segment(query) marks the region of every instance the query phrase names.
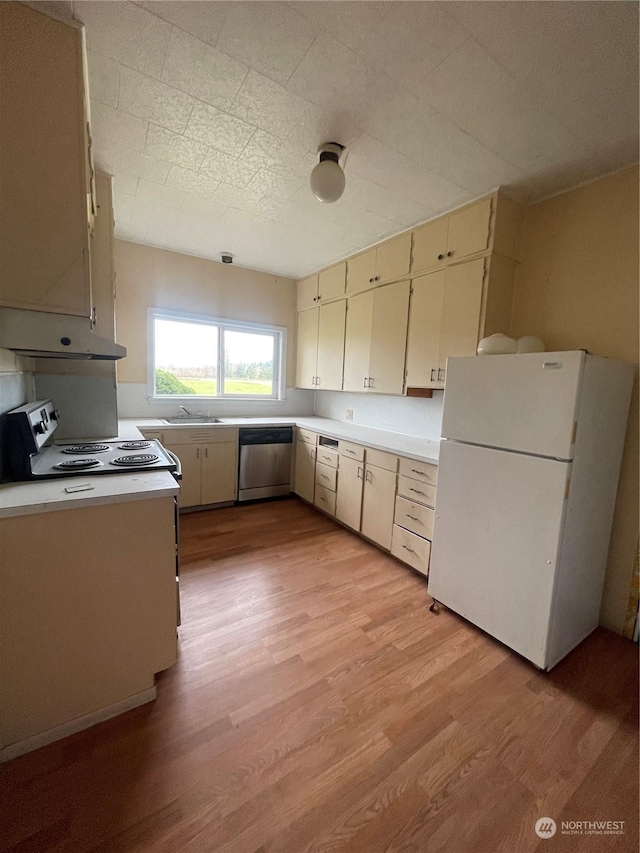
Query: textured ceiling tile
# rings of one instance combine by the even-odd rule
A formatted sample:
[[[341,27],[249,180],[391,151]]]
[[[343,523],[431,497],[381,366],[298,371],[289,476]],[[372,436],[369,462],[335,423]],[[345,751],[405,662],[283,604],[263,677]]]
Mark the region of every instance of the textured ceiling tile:
[[[365,59],[326,34],[319,34],[288,82],[287,88],[314,103],[322,106],[334,103],[339,99],[342,105],[349,105],[359,98],[380,74]]]
[[[110,144],[120,144],[134,150],[144,151],[147,132],[147,122],[131,114],[97,102],[91,101],[91,117],[92,137],[101,143]]]
[[[213,195],[220,181],[215,177],[203,172],[198,172],[173,165],[170,169],[166,182],[170,186],[198,195],[204,198],[211,198]]]
[[[306,152],[305,146],[299,143],[283,139],[261,129],[257,129],[242,153],[240,159],[256,171],[262,167],[281,174],[286,174],[298,163]]]
[[[100,170],[117,177],[122,176],[128,176],[138,178],[143,178],[161,183],[165,181],[170,169],[170,164],[120,145],[103,145],[98,141],[94,148],[94,152],[96,167]]]
[[[212,106],[196,101],[184,135],[194,138],[236,158],[240,155],[255,131],[255,127]]]
[[[159,78],[170,33],[170,25],[131,3],[106,1],[102,2],[74,2],[74,16],[86,25],[87,47],[123,64]]]
[[[259,169],[247,186],[247,189],[258,195],[258,199],[267,196],[275,199],[284,198],[288,198],[296,194],[305,183],[304,178],[296,174],[280,175],[265,169]]]
[[[214,198],[209,199],[205,199],[193,194],[187,194],[182,205],[185,210],[201,218],[218,220],[223,216],[228,206]]]
[[[232,114],[258,127],[280,136],[285,136],[300,124],[311,121],[314,115],[314,108],[310,104],[263,75],[251,70],[247,76],[230,110]]]
[[[361,48],[361,53],[375,63],[379,69],[408,88],[418,84],[430,70],[434,68],[467,38],[468,34],[458,22],[443,12],[438,2],[396,2],[382,20],[365,40]]]
[[[120,75],[120,90],[119,105],[121,109],[178,133],[184,132],[194,102],[193,98],[163,83],[132,70],[122,67]]]
[[[172,28],[167,54],[162,74],[163,81],[209,104],[227,110],[231,105],[247,74],[248,68],[230,57],[179,29]]]
[[[239,2],[231,4],[217,45],[228,54],[277,82],[283,84],[287,81],[311,44],[315,35],[307,20],[285,2]]]
[[[87,50],[87,61],[89,80],[89,89],[92,101],[98,101],[112,107],[117,107],[118,97],[119,72],[120,68],[118,63],[101,54]]]
[[[145,153],[155,157],[181,166],[188,169],[198,170],[201,165],[208,150],[208,146],[197,141],[150,123],[146,141]]]
[[[342,2],[325,2],[292,2],[288,4],[308,19],[313,28],[317,32],[325,31],[345,45],[353,49],[357,49],[361,47],[374,29],[383,19],[394,4],[393,2],[377,2],[373,0]]]
[[[221,152],[214,149],[210,149],[201,167],[201,171],[213,177],[217,180],[232,184],[241,188],[245,187],[254,175],[255,171],[252,166]]]
[[[162,0],[162,2],[139,2],[138,5],[168,22],[193,35],[210,45],[214,45],[221,31],[230,3],[219,0],[215,2],[173,2],[173,0]]]
[[[139,179],[137,189],[136,198],[145,203],[153,204],[158,203],[173,207],[180,208],[183,204],[185,197],[185,192],[174,187],[145,180]]]
[[[427,206],[418,204],[411,200],[398,195],[373,182],[360,177],[347,169],[346,174],[346,185],[344,197],[347,202],[354,207],[363,209],[391,219],[407,227],[426,220],[435,212]]]
[[[253,211],[261,196],[248,187],[242,188],[223,182],[222,181],[214,194],[214,199],[226,206],[246,211]]]
[[[529,97],[526,91],[510,77],[480,45],[470,39],[424,79],[420,96],[425,102],[453,120],[460,127],[486,146],[517,167],[526,169],[539,167],[541,163],[571,160],[586,153],[584,147],[554,119]]]
[[[128,175],[123,174],[118,176],[114,176],[112,180],[112,186],[114,197],[124,195],[136,196],[138,178]]]

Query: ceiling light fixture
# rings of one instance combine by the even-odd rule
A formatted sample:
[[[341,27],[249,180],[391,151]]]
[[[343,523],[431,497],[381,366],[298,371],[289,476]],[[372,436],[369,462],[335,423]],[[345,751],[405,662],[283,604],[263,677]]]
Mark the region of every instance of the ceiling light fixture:
[[[323,203],[332,203],[338,200],[343,194],[346,182],[344,173],[339,163],[340,156],[344,150],[344,146],[338,143],[322,143],[318,148],[319,162],[312,171],[310,177],[310,187],[316,199]]]

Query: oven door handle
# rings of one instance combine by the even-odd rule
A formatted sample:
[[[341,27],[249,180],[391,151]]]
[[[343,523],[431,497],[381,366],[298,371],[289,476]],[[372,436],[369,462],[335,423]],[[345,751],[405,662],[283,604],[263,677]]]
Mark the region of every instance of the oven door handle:
[[[175,470],[171,472],[176,481],[180,481],[182,478],[182,471],[181,462],[178,456],[166,447],[165,446],[164,450],[170,457],[174,462],[176,466]]]

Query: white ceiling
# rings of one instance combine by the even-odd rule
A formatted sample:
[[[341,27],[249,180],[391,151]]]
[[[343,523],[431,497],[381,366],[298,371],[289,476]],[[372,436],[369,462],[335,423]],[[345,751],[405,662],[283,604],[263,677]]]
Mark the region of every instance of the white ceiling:
[[[86,24],[96,165],[114,175],[116,234],[121,238],[218,259],[222,250],[232,252],[240,265],[298,277],[502,185],[524,200],[536,199],[638,160],[638,3],[628,2],[433,2],[73,2],[73,15]],[[345,195],[334,205],[321,205],[312,196],[307,182],[318,144],[327,140],[347,145]]]

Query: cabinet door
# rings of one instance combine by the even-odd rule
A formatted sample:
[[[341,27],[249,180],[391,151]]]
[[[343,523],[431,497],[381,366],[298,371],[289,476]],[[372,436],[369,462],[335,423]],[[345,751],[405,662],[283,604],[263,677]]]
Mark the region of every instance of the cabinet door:
[[[202,504],[212,504],[233,501],[237,499],[238,469],[238,443],[234,442],[219,442],[201,445],[202,459]]]
[[[376,247],[376,265],[375,282],[393,281],[409,274],[411,255],[411,231],[389,240]]]
[[[315,384],[317,361],[319,308],[309,310],[298,313],[297,318],[296,380],[296,388],[315,388]]]
[[[201,467],[201,445],[185,444],[171,444],[167,442],[166,447],[179,457],[182,469],[182,479],[179,484],[180,488],[177,505],[181,508],[201,505],[201,482],[202,478]]]
[[[484,258],[446,268],[442,310],[438,359],[439,375],[443,382],[447,358],[454,356],[475,356],[478,341],[485,263]]]
[[[377,250],[374,248],[347,261],[347,285],[346,292],[349,294],[354,294],[373,286],[376,273],[376,254]]]
[[[409,314],[406,369],[406,386],[411,387],[431,387],[438,384],[437,376],[439,343],[445,276],[445,270],[440,270],[413,280]]]
[[[315,486],[315,469],[316,447],[302,440],[297,440],[295,452],[294,482],[293,491],[309,503],[313,503]]]
[[[347,458],[341,455],[339,465],[336,510],[336,518],[357,532],[360,530],[364,476],[364,463],[355,459]]]
[[[396,484],[396,473],[366,464],[365,469],[365,478],[361,530],[362,534],[386,549],[390,551],[394,519]]]
[[[367,390],[374,393],[391,394],[401,394],[403,390],[408,318],[410,283],[406,281],[385,286],[373,291],[373,308],[368,380]]]
[[[316,381],[316,387],[326,390],[342,390],[346,318],[346,300],[341,300],[336,302],[323,305],[319,309]]]
[[[2,238],[0,242],[0,268],[2,272],[2,300],[4,304],[89,317],[91,312],[91,285],[88,210],[87,203],[88,173],[82,42],[81,31],[19,3],[0,3],[0,53],[3,58],[1,93],[2,156],[0,160],[0,217],[2,221]]]
[[[367,378],[369,374],[369,363],[373,310],[373,291],[348,299],[348,304],[345,341],[344,372],[343,391],[366,391]]]
[[[490,235],[490,226],[492,207],[492,199],[488,198],[458,212],[454,212],[448,217],[449,221],[447,244],[447,259],[452,260],[458,260],[472,254],[488,250]]]
[[[319,275],[318,290],[318,301],[324,301],[338,297],[344,296],[346,287],[346,262],[343,262],[323,271]]]
[[[446,216],[428,223],[413,232],[413,246],[411,271],[424,270],[439,266],[446,260],[448,224],[448,218]]]
[[[317,302],[318,290],[318,282],[319,276],[316,274],[297,282],[297,299],[296,306],[298,311],[306,310],[315,306]]]

